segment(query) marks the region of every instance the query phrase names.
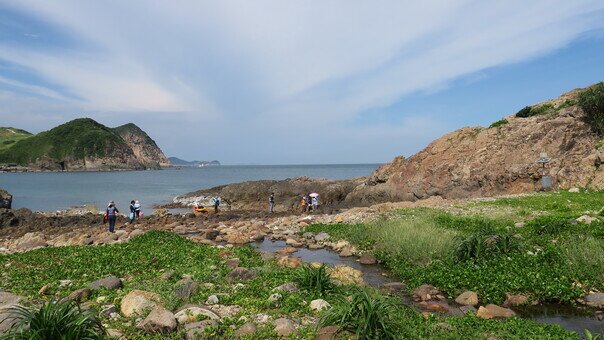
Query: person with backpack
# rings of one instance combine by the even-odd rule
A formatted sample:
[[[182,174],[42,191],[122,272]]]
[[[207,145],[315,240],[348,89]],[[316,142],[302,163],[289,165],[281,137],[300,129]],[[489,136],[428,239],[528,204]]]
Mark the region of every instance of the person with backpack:
[[[114,233],[115,225],[117,217],[117,214],[119,214],[119,211],[115,205],[115,204],[112,200],[106,210],[106,215],[109,225],[109,231],[110,233]]]
[[[271,193],[269,197],[269,213],[273,213],[274,205],[275,202],[274,197],[274,193]]]
[[[220,200],[221,200],[219,196],[215,196],[217,197],[213,197],[212,201],[214,208],[214,212],[215,214],[218,213],[218,208],[220,204]]]
[[[135,212],[134,210],[135,216],[135,218],[138,219],[141,217],[142,217],[141,205],[139,201],[137,200],[136,199],[134,206]]]

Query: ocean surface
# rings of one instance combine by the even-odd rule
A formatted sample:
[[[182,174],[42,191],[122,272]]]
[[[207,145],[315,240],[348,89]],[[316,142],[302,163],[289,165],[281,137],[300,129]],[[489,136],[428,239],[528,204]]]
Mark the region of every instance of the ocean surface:
[[[100,209],[104,209],[110,200],[114,200],[119,208],[126,211],[131,200],[139,200],[144,210],[149,212],[153,205],[172,202],[173,197],[189,192],[221,185],[251,180],[270,179],[283,179],[304,176],[314,178],[345,179],[369,175],[380,164],[351,164],[349,165],[283,165],[261,166],[222,166],[141,171],[93,172],[55,172],[33,173],[0,173],[0,187],[10,192],[13,196],[13,208],[28,208],[35,211],[54,211],[87,204],[94,204]]]

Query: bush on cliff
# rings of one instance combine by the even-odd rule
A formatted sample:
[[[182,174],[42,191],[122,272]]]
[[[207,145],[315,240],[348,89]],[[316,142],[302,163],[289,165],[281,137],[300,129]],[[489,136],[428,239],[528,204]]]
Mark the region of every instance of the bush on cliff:
[[[585,121],[597,135],[604,136],[604,82],[601,82],[585,90],[579,94],[578,101],[579,105],[585,113]]]

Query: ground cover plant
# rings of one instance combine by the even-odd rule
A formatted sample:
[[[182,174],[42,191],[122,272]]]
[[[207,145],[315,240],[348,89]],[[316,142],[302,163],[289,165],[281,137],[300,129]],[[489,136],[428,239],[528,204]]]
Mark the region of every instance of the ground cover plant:
[[[598,220],[589,224],[577,222],[577,218],[585,214],[590,214],[595,217],[604,204],[604,194],[600,192],[583,192],[579,193],[559,192],[479,201],[452,207],[447,210],[431,209],[405,209],[388,218],[367,224],[363,227],[340,225],[311,225],[305,230],[316,232],[324,231],[352,242],[363,240],[362,249],[371,250],[399,277],[412,289],[426,282],[446,291],[452,297],[466,290],[477,291],[482,303],[503,303],[507,293],[518,293],[527,294],[535,300],[568,303],[573,302],[589,289],[604,290],[604,222]]]
[[[112,274],[124,278],[123,289],[94,291],[89,299],[93,312],[98,313],[101,306],[94,302],[98,297],[119,308],[120,300],[132,289],[141,289],[160,294],[162,305],[172,310],[183,304],[175,295],[175,287],[182,274],[189,274],[201,287],[186,303],[201,304],[212,294],[220,293],[220,304],[241,306],[241,311],[231,317],[223,318],[217,326],[207,328],[205,334],[209,338],[233,338],[236,329],[249,319],[250,315],[261,313],[273,318],[286,317],[296,320],[319,319],[354,330],[359,327],[375,334],[386,334],[393,329],[411,339],[432,339],[485,338],[489,336],[508,338],[541,339],[545,338],[578,339],[577,335],[566,331],[558,326],[536,324],[528,320],[514,319],[504,322],[478,319],[473,316],[440,318],[432,317],[426,318],[411,308],[403,305],[394,298],[387,298],[371,288],[361,291],[353,286],[341,286],[332,291],[322,268],[310,272],[303,268],[293,269],[280,267],[273,261],[265,261],[250,245],[227,250],[194,243],[172,233],[153,231],[124,243],[105,246],[76,246],[49,248],[8,255],[0,255],[0,289],[27,296],[34,305],[53,306],[54,296],[64,296],[107,274]],[[128,339],[183,339],[184,329],[168,334],[149,335],[137,330],[135,318],[119,318],[113,321],[101,313],[99,319],[110,328],[119,329]],[[257,278],[241,282],[224,280],[230,270],[224,262],[227,257],[240,259],[242,266],[254,269],[258,274]],[[309,309],[309,300],[315,298],[308,289],[322,289],[322,297],[334,306],[333,311],[327,310],[324,318]],[[277,301],[268,301],[276,286],[297,281],[302,285],[299,292],[280,292],[282,298]],[[244,337],[248,339],[279,339],[272,327],[259,325],[257,333]],[[297,336],[303,339],[314,339],[317,328],[311,322],[299,326]],[[328,315],[346,315],[348,298],[354,301],[356,321],[349,318],[329,319]],[[48,283],[47,297],[39,297],[38,290]],[[59,280],[72,280],[71,286],[59,286]],[[175,274],[168,279],[159,278],[169,270]],[[335,226],[344,232],[345,226]]]

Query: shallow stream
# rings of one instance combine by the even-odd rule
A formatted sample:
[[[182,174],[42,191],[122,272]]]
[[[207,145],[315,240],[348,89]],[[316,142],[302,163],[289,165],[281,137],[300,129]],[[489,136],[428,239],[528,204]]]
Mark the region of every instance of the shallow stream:
[[[571,331],[574,331],[583,336],[585,328],[593,334],[604,334],[604,321],[599,321],[594,315],[594,310],[590,308],[579,306],[552,304],[541,305],[518,308],[514,308],[515,312],[522,317],[541,323],[557,324]],[[340,264],[346,265],[363,272],[363,278],[368,285],[377,288],[381,287],[385,283],[393,281],[389,276],[387,270],[379,264],[373,265],[364,265],[359,263],[355,257],[340,257],[339,254],[331,250],[325,249],[310,250],[306,248],[301,248],[296,252],[291,255],[301,258],[304,262],[320,262],[330,266],[334,266]],[[269,252],[274,252],[287,246],[284,241],[276,241],[264,240],[253,245],[260,251]],[[404,302],[408,304],[411,303],[410,297],[404,297]],[[456,305],[451,300],[450,305]]]

